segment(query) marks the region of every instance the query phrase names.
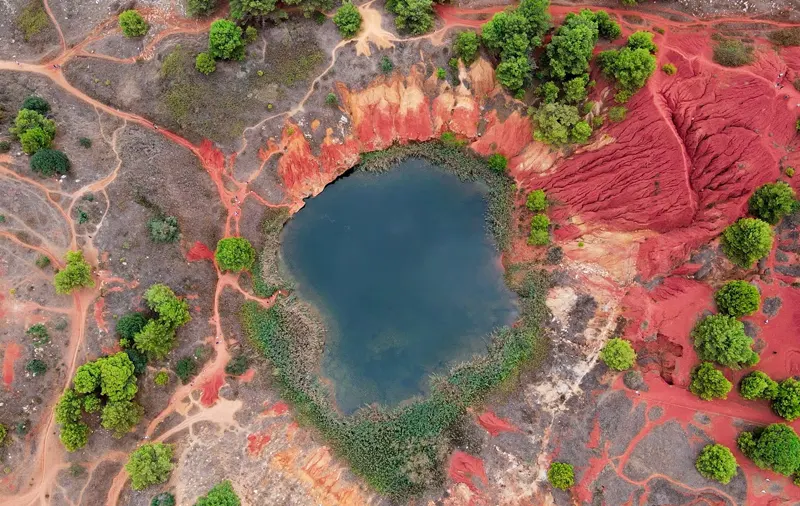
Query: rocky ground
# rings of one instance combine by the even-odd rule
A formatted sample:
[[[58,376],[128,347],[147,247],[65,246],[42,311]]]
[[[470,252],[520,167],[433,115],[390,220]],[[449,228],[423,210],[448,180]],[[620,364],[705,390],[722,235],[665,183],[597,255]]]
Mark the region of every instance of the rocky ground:
[[[741,470],[725,487],[700,477],[692,465],[699,449],[712,439],[733,448],[740,429],[779,421],[766,405],[731,394],[726,401],[704,402],[687,392],[690,371],[698,362],[688,336],[696,320],[713,306],[712,291],[729,278],[753,280],[766,300],[761,312],[745,319],[761,350],[760,368],[777,379],[799,374],[800,347],[796,344],[799,217],[783,220],[773,253],[754,270],[736,270],[720,253],[716,239],[722,229],[745,211],[747,197],[756,186],[779,178],[787,166],[800,167],[796,122],[800,93],[790,83],[800,76],[800,48],[775,49],[763,38],[769,29],[796,21],[798,2],[647,2],[619,13],[625,33],[658,27],[659,64],[675,63],[677,75],[656,74],[630,102],[627,120],[603,127],[586,147],[558,152],[534,141],[526,104],[507,97],[495,82],[492,66],[483,59],[442,81],[435,69],[448,66],[450,36],[460,27],[474,26],[498,9],[439,8],[438,30],[430,36],[403,41],[379,2],[360,6],[367,24],[357,40],[342,44],[333,25],[300,18],[261,30],[243,63],[223,63],[209,79],[193,71],[191,57],[204,44],[208,21],[187,20],[172,2],[138,2],[153,28],[142,41],[124,39],[113,22],[121,2],[41,4],[15,0],[0,4],[0,140],[5,140],[10,117],[25,97],[34,93],[50,101],[59,131],[54,144],[72,159],[72,173],[60,181],[35,178],[16,145],[0,159],[0,352],[3,358],[0,421],[11,428],[10,442],[3,446],[0,496],[6,504],[148,504],[155,491],[132,492],[122,467],[129,452],[143,440],[175,442],[178,466],[165,486],[185,505],[222,479],[231,479],[245,504],[389,504],[349,471],[313,430],[299,425],[272,385],[270,370],[244,342],[236,313],[244,299],[254,299],[248,276],[222,275],[208,258],[218,239],[240,233],[261,248],[260,225],[268,208],[286,207],[294,211],[358,161],[359,153],[454,132],[480,154],[499,152],[510,158],[509,170],[521,189],[545,188],[554,200],[555,243],[565,252],[548,295],[550,352],[543,368],[524,372],[517,386],[474,409],[460,449],[450,459],[447,483],[414,503],[462,504],[755,505],[798,504],[800,491],[789,479],[759,470],[736,450]],[[190,303],[192,321],[180,331],[179,347],[164,362],[152,363],[139,382],[146,420],[121,440],[96,430],[85,449],[66,455],[59,442],[51,407],[78,365],[116,349],[115,319],[142,306],[142,291],[155,282],[166,282]],[[68,297],[56,295],[50,282],[66,251],[80,246],[96,270],[96,286]],[[735,70],[711,62],[711,34],[746,31],[757,45],[755,63]],[[634,373],[612,374],[596,358],[608,336],[630,338],[640,357]],[[183,234],[177,244],[153,245],[143,224],[158,211],[177,217]],[[570,494],[554,490],[546,483],[546,469],[552,459],[574,463],[578,485]],[[201,372],[185,386],[171,371],[169,385],[157,388],[151,379],[183,357],[193,357]],[[45,10],[47,25],[27,40],[14,22],[26,8]],[[526,246],[523,224],[504,263],[541,261],[544,252]],[[223,374],[226,362],[238,352],[248,354],[256,364],[240,379]],[[591,98],[602,113],[612,104],[610,88],[599,74]],[[47,328],[50,342],[36,346],[24,330],[40,322]],[[30,358],[43,359],[49,371],[36,377],[24,370]],[[394,72],[382,75],[377,64],[384,54],[394,62]],[[556,19],[576,7],[566,1],[552,7]],[[735,384],[747,371],[725,372]],[[337,106],[324,102],[329,92],[337,95]],[[92,140],[91,149],[78,144],[81,136]],[[50,260],[50,266],[36,267],[41,255]]]

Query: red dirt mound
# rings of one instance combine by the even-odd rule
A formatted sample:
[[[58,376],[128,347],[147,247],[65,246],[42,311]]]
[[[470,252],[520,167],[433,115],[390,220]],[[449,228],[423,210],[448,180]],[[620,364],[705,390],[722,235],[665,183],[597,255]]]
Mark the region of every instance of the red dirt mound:
[[[204,260],[214,260],[214,252],[210,250],[208,246],[203,243],[197,240],[187,253],[186,256],[187,261],[192,262]]]
[[[520,430],[508,421],[499,417],[490,411],[486,411],[478,416],[477,419],[480,425],[489,432],[490,435],[494,437],[503,432],[515,432]]]
[[[4,353],[3,364],[3,380],[5,387],[9,389],[14,379],[14,364],[21,356],[22,350],[21,346],[15,342],[9,342]]]
[[[477,493],[479,490],[479,486],[485,486],[488,482],[485,472],[483,462],[478,458],[465,453],[461,451],[455,451],[451,457],[448,469],[448,474],[453,481],[459,483],[463,483],[473,491]]]

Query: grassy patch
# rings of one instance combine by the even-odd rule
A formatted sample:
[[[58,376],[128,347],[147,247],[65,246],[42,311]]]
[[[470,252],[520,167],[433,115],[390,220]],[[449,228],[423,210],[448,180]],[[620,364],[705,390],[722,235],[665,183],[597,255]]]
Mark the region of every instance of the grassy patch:
[[[293,297],[281,299],[268,310],[253,301],[244,303],[241,313],[243,327],[251,342],[271,363],[282,397],[294,405],[299,420],[318,429],[338,455],[348,461],[352,469],[379,492],[398,499],[420,494],[427,488],[443,484],[445,477],[444,468],[447,457],[459,443],[459,431],[468,407],[484,401],[490,393],[500,388],[513,388],[522,366],[539,364],[547,352],[547,343],[538,330],[547,312],[544,300],[550,283],[547,275],[528,265],[513,268],[516,275],[507,277],[508,284],[520,297],[521,318],[518,326],[501,328],[489,337],[486,353],[454,367],[445,375],[431,377],[430,395],[395,408],[365,407],[350,416],[343,415],[336,409],[331,392],[318,376],[322,356],[324,330],[309,305]],[[490,209],[487,224],[503,249],[510,240],[511,183],[507,176],[491,170],[484,160],[458,147],[447,146],[437,142],[397,147],[365,155],[359,170],[380,171],[387,170],[401,160],[410,157],[423,157],[465,180],[484,181],[489,188]],[[277,217],[264,223],[266,240],[265,255],[272,253],[285,218]]]
[[[780,46],[800,46],[800,27],[792,27],[778,30],[769,33],[768,38],[773,43]]]
[[[297,83],[309,79],[314,71],[325,60],[325,55],[316,44],[310,41],[290,41],[273,44],[268,50],[265,61],[266,67],[259,78],[268,82],[276,83],[286,87],[290,87]]]
[[[731,39],[722,39],[718,41],[713,50],[713,60],[719,64],[728,67],[737,67],[746,65],[752,62],[754,58],[753,53],[754,49],[752,45],[746,44],[739,40]]]
[[[41,1],[37,0],[33,0],[24,7],[17,17],[16,21],[16,25],[23,33],[24,42],[28,42],[33,37],[49,26],[49,19]]]

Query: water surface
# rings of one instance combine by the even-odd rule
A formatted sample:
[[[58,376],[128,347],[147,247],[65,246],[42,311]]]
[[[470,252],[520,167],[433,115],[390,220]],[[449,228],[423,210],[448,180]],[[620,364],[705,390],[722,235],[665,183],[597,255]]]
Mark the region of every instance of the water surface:
[[[412,159],[383,174],[357,172],[334,183],[313,199],[289,221],[283,233],[282,256],[301,296],[315,305],[323,315],[328,330],[322,374],[333,382],[338,406],[347,413],[372,402],[392,405],[426,391],[430,373],[446,373],[450,365],[485,351],[488,332],[513,321],[517,313],[515,298],[504,283],[497,250],[485,227],[485,188],[476,183],[465,183],[422,160]]]

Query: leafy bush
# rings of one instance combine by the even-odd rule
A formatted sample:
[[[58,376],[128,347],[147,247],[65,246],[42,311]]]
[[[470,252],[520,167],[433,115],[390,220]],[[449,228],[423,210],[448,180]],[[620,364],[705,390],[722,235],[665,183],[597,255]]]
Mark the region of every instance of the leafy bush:
[[[341,7],[336,12],[333,18],[334,23],[339,30],[343,38],[348,39],[354,37],[360,30],[362,22],[362,17],[357,7],[353,5],[350,1],[344,1]]]
[[[212,22],[209,33],[209,53],[215,59],[232,60],[242,60],[245,56],[245,44],[242,38],[242,29],[233,22],[224,19],[220,19]]]
[[[180,228],[176,217],[172,216],[160,216],[162,215],[150,219],[147,223],[147,226],[151,240],[157,243],[171,243],[177,241],[180,236]]]
[[[761,300],[760,294],[757,288],[753,285],[744,281],[737,280],[728,282],[715,293],[714,299],[718,309],[722,313],[736,318],[752,314],[759,309]]]
[[[737,439],[737,444],[742,453],[749,458],[761,469],[770,469],[787,477],[800,470],[800,439],[792,428],[784,424],[772,424],[766,427],[749,432],[742,432]]]
[[[581,142],[586,139],[586,126],[591,134],[591,128],[580,117],[577,107],[559,103],[551,103],[540,106],[533,117],[536,128],[534,134],[534,138],[539,141],[556,146],[565,144],[569,142]],[[580,122],[581,126],[577,126]]]
[[[116,333],[122,338],[132,342],[135,335],[143,329],[148,320],[142,313],[136,312],[130,312],[120,318],[117,322],[115,329]]]
[[[393,71],[394,65],[392,61],[386,56],[385,55],[381,57],[380,64],[380,69],[385,75]]]
[[[656,71],[656,59],[647,48],[633,49],[629,47],[625,47],[619,50],[612,50],[604,51],[598,55],[598,61],[604,73],[609,76],[614,78],[619,86],[630,93],[644,86],[651,75]]]
[[[541,212],[547,209],[547,200],[545,191],[542,189],[536,189],[527,195],[526,206],[530,211],[537,212]]]
[[[183,384],[188,383],[191,378],[197,373],[197,365],[194,360],[190,357],[184,357],[177,362],[175,368],[176,375],[180,378]]]
[[[230,360],[226,366],[225,369],[226,374],[235,376],[239,376],[243,374],[247,371],[249,363],[248,358],[244,355],[237,355]]]
[[[637,49],[645,49],[652,53],[657,53],[657,47],[653,41],[653,33],[642,31],[637,31],[630,35],[627,40],[627,47],[634,50]]]
[[[11,145],[8,141],[0,141],[0,153],[6,153],[10,151]]]
[[[240,506],[241,502],[238,496],[234,490],[230,481],[226,480],[214,486],[206,495],[199,497],[194,506]]]
[[[163,359],[176,347],[176,339],[175,330],[169,325],[160,320],[149,320],[141,331],[136,334],[134,338],[135,348],[140,352],[154,359]]]
[[[571,134],[574,142],[579,143],[583,143],[587,142],[590,137],[592,133],[592,129],[588,122],[583,119],[575,124]]]
[[[497,66],[496,75],[497,81],[512,91],[520,91],[525,85],[530,75],[532,69],[528,58],[523,56],[518,56],[505,59]]]
[[[32,359],[27,362],[25,367],[25,371],[30,373],[34,376],[39,376],[43,374],[47,371],[47,364],[43,361],[39,359]]]
[[[56,134],[56,126],[54,121],[46,118],[37,111],[26,109],[21,109],[15,118],[14,125],[10,130],[11,134],[20,140],[23,150],[27,154],[33,154],[40,149],[49,148]]]
[[[209,75],[216,71],[216,62],[213,56],[208,52],[200,52],[196,57],[195,62],[195,66],[196,70],[205,75]]]
[[[50,264],[51,262],[49,257],[43,254],[41,254],[35,259],[35,264],[38,268],[43,269],[47,268]]]
[[[674,64],[668,63],[663,65],[662,66],[662,70],[665,74],[669,75],[673,75],[677,72],[677,68]]]
[[[71,164],[67,156],[62,151],[47,148],[43,148],[36,151],[30,159],[30,168],[42,177],[49,177],[55,175],[64,175],[69,171]]]
[[[619,338],[611,338],[604,346],[600,353],[599,357],[610,369],[618,371],[623,371],[631,368],[634,364],[636,360],[636,354],[629,341]]]
[[[175,499],[172,494],[167,492],[163,492],[153,497],[152,502],[151,500],[150,506],[175,506]]]
[[[503,155],[499,153],[494,153],[487,158],[487,162],[490,168],[496,171],[501,172],[505,172],[508,162],[507,158]]]
[[[773,31],[768,34],[768,39],[774,44],[781,46],[800,46],[800,27],[791,27],[789,28],[785,28]]]
[[[131,9],[123,12],[119,15],[119,25],[124,35],[130,38],[143,36],[149,31],[149,26],[138,11]]]
[[[779,385],[766,374],[761,371],[753,371],[747,375],[741,380],[740,387],[740,393],[742,397],[749,400],[762,399],[770,400],[774,399],[778,391]]]
[[[748,201],[748,207],[750,214],[774,226],[785,216],[792,213],[797,207],[797,201],[795,192],[789,184],[782,182],[769,183],[757,188]]]
[[[143,407],[137,403],[132,401],[113,401],[107,403],[102,412],[101,420],[101,424],[103,428],[114,431],[113,436],[118,439],[124,436],[132,430],[141,419],[144,413]]]
[[[456,37],[454,42],[453,49],[455,55],[463,61],[466,65],[470,65],[475,61],[479,47],[480,41],[477,33],[473,31],[465,31],[459,33]]]
[[[49,18],[40,0],[30,0],[26,6],[22,9],[16,19],[16,25],[23,34],[23,41],[28,42],[33,37],[49,26]]]
[[[258,38],[258,30],[253,26],[247,26],[244,31],[244,35],[243,39],[246,44],[254,43]]]
[[[493,18],[481,27],[481,41],[486,48],[495,55],[499,55],[502,61],[519,57],[527,58],[531,42],[527,35],[531,28],[526,18],[520,13],[514,10],[507,10],[496,13]]]
[[[548,81],[541,84],[537,90],[538,95],[540,95],[545,103],[554,103],[558,101],[559,92],[560,92],[559,88],[553,81]]]
[[[135,368],[133,363],[125,352],[120,352],[106,357],[102,357],[93,362],[99,367],[100,377],[100,391],[101,395],[106,396],[109,401],[129,401],[133,399],[138,391],[137,380],[134,374]]]
[[[232,237],[222,239],[218,242],[215,254],[215,258],[218,265],[221,270],[239,272],[243,270],[249,270],[255,261],[256,257],[256,251],[247,239],[240,237]]]
[[[700,359],[706,361],[711,361],[735,369],[745,366],[755,365],[760,357],[752,350],[753,339],[745,334],[743,324],[735,318],[724,315],[709,315],[699,322],[692,332],[695,348]]]
[[[790,422],[800,418],[800,382],[792,378],[788,378],[780,383],[776,395],[772,402],[772,408],[776,414]]]
[[[738,465],[734,456],[730,449],[720,444],[709,444],[703,448],[695,462],[696,468],[701,475],[707,479],[714,480],[727,485],[736,474]]]
[[[69,452],[73,452],[83,447],[87,444],[90,430],[88,426],[84,422],[65,423],[61,428],[59,438],[65,448]]]
[[[615,122],[620,122],[624,120],[627,114],[627,108],[623,106],[614,106],[609,109],[608,116],[610,121]]]
[[[94,394],[90,394],[83,397],[83,409],[88,413],[94,413],[98,412],[103,409],[103,404],[101,398]]]
[[[186,301],[179,299],[172,290],[166,285],[160,283],[151,285],[145,293],[144,298],[149,308],[157,313],[160,321],[166,325],[174,329],[188,323],[191,319]]]
[[[34,95],[30,95],[24,100],[22,104],[21,109],[32,110],[37,112],[42,115],[46,115],[50,110],[50,105],[47,101],[40,97]]]
[[[141,446],[132,452],[125,467],[131,479],[131,487],[135,490],[140,490],[152,485],[167,482],[174,466],[171,461],[173,456],[173,451],[172,446],[161,443],[146,443]]]
[[[216,0],[187,0],[186,7],[187,14],[191,16],[203,16],[207,15],[213,11],[216,6]]]
[[[689,386],[690,391],[702,399],[707,401],[715,399],[726,399],[728,392],[730,392],[732,385],[725,377],[722,372],[718,370],[709,362],[704,362],[694,369],[691,374],[691,382]]]
[[[100,365],[97,361],[86,363],[77,368],[73,380],[75,391],[78,393],[86,394],[91,393],[100,388],[101,376]]]
[[[713,60],[719,64],[728,67],[737,67],[746,65],[752,62],[754,58],[753,53],[753,46],[745,44],[739,40],[731,39],[724,39],[717,42],[713,49]]]
[[[431,30],[434,24],[432,4],[432,0],[394,0],[387,5],[396,16],[395,23],[398,30],[415,35],[420,35]]]
[[[773,240],[773,231],[767,223],[759,219],[743,218],[730,225],[723,231],[721,243],[723,251],[732,262],[742,268],[751,268],[756,261],[765,256],[771,251]]]
[[[576,104],[585,100],[587,93],[586,87],[589,80],[588,74],[576,77],[569,80],[564,83],[564,102],[572,104]]]
[[[32,344],[36,347],[40,347],[45,345],[50,342],[50,338],[49,334],[45,325],[41,323],[38,323],[33,325],[26,330],[26,335],[32,338]]]
[[[20,135],[20,142],[24,153],[29,154],[33,154],[42,149],[49,148],[52,144],[52,137],[41,128],[35,127],[25,131],[25,132]]]
[[[571,464],[560,462],[552,462],[548,470],[548,481],[555,487],[562,490],[567,490],[575,485],[574,469]]]
[[[165,371],[160,371],[155,375],[154,380],[154,384],[158,386],[165,386],[169,381],[169,376],[167,372]]]
[[[55,274],[54,279],[55,290],[59,294],[69,294],[77,289],[85,287],[94,287],[94,281],[91,274],[92,269],[90,265],[84,260],[82,251],[68,251],[65,256],[66,262],[66,267]]]
[[[598,24],[592,11],[585,9],[578,14],[568,13],[563,23],[556,31],[546,49],[546,57],[550,74],[555,79],[563,80],[568,76],[575,76],[585,74],[589,68],[589,61],[599,36]]]
[[[531,46],[534,47],[541,45],[543,36],[551,28],[551,17],[549,13],[550,0],[521,0],[516,10],[516,12],[522,15],[527,22],[528,26],[527,36],[531,41]]]
[[[88,149],[92,147],[92,140],[89,138],[85,137],[81,137],[80,139],[79,137],[79,145],[84,148]]]
[[[61,396],[54,409],[56,422],[64,425],[80,421],[81,417],[82,402],[81,397],[77,395],[73,389],[67,389]]]
[[[326,104],[332,106],[336,106],[338,103],[338,99],[336,95],[336,94],[331,92],[327,95],[325,100]]]
[[[537,214],[532,219],[530,232],[528,240],[528,245],[538,245],[536,246],[547,245],[549,242],[549,233],[550,219],[544,214]]]
[[[444,80],[446,78],[447,74],[445,69],[441,67],[438,67],[436,71],[437,78],[440,80]]]
[[[0,424],[0,444],[1,446],[3,442],[4,443],[8,433],[8,430],[6,426],[2,424]]]
[[[601,10],[595,12],[595,20],[598,25],[599,36],[604,39],[611,41],[620,37],[622,32],[619,24],[612,20],[606,11]]]

